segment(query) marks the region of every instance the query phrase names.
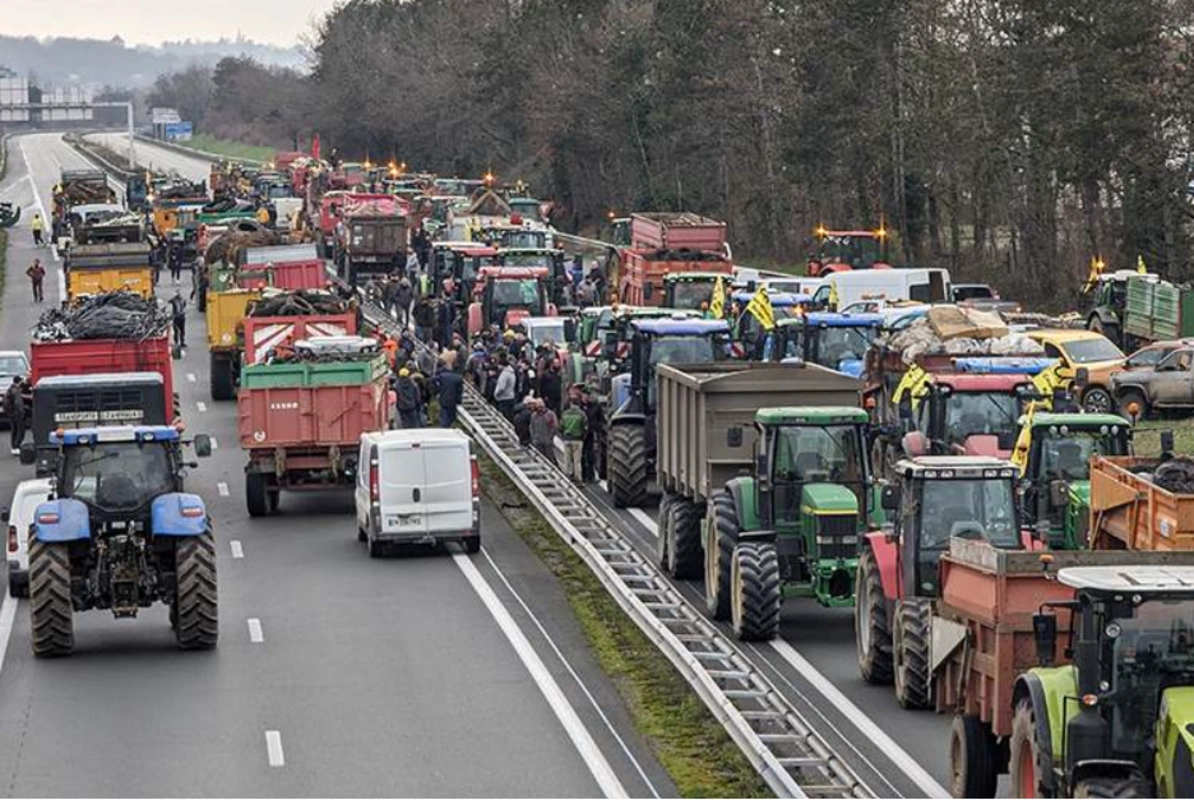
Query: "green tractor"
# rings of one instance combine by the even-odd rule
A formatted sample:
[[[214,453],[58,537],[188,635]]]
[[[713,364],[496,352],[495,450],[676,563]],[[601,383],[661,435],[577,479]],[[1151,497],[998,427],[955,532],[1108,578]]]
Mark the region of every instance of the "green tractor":
[[[1093,455],[1114,456],[1129,455],[1133,428],[1128,420],[1112,414],[1036,412],[1021,417],[1021,429],[1012,460],[1020,469],[1021,508],[1027,525],[1054,549],[1074,550],[1088,547],[1089,501],[1090,497],[1089,464]]]
[[[1194,566],[1168,565],[1159,557],[1155,566],[1061,568],[1056,579],[1075,590],[1074,600],[1049,602],[1032,620],[1040,665],[1017,678],[1012,701],[1015,708],[1009,745],[1009,767],[1013,797],[1194,797]],[[1059,617],[1068,619],[1068,639],[1064,651],[1073,663],[1054,667]]]
[[[778,634],[781,600],[786,597],[809,597],[828,607],[852,606],[860,539],[872,514],[877,514],[866,447],[867,412],[857,407],[787,407],[759,409],[754,419],[758,430],[753,475],[731,479],[711,497],[704,528],[705,578],[707,611],[714,619],[730,618],[736,635],[742,640],[767,640]]]

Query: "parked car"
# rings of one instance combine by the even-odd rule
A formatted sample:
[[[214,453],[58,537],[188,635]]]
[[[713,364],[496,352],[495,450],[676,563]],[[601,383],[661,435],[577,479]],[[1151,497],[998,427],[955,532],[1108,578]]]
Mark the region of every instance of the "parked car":
[[[977,309],[1002,313],[1018,313],[1022,310],[1020,304],[1014,301],[1003,300],[997,291],[987,284],[981,283],[962,283],[952,285],[952,301],[959,305]]]
[[[10,506],[0,513],[0,517],[7,525],[8,590],[11,597],[28,597],[29,576],[28,571],[28,537],[38,505],[49,500],[52,490],[50,478],[40,478],[21,482],[17,486]]]
[[[1130,418],[1143,419],[1156,409],[1194,409],[1194,343],[1181,343],[1162,356],[1152,365],[1145,363],[1115,374],[1111,378],[1112,393],[1121,412]]]
[[[481,547],[479,469],[468,437],[457,429],[417,429],[364,433],[360,438],[359,471],[355,491],[355,500],[359,542],[367,542],[370,556],[378,557],[393,545],[412,544],[437,545],[444,542],[460,542],[468,553],[477,553]]]
[[[1122,369],[1126,359],[1117,346],[1101,334],[1082,329],[1039,329],[1026,331],[1027,336],[1042,345],[1045,357],[1060,360],[1060,376],[1070,388],[1075,401],[1079,403],[1085,411],[1093,413],[1111,413],[1116,407],[1110,384],[1111,375]],[[1079,371],[1083,372],[1078,385],[1074,385],[1074,379],[1079,377]]]

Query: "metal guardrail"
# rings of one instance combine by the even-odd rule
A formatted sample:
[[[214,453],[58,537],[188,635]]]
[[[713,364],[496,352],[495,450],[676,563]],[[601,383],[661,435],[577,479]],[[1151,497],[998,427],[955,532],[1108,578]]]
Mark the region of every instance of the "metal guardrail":
[[[586,563],[625,612],[676,667],[777,796],[831,798],[875,796],[773,684],[649,562],[568,477],[536,451],[521,446],[509,422],[472,387],[466,384],[464,402],[459,416],[463,426]],[[374,304],[364,304],[368,320],[397,336],[400,327]]]

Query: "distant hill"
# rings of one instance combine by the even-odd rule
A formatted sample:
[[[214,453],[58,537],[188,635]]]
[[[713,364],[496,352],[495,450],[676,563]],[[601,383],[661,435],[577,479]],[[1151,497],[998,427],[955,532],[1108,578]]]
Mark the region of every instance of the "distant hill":
[[[43,82],[78,82],[129,88],[149,87],[160,73],[177,70],[196,62],[213,64],[225,56],[249,56],[266,65],[305,69],[306,63],[298,48],[284,48],[243,40],[197,41],[167,42],[157,47],[142,46],[128,47],[119,37],[109,40],[65,38],[37,39],[33,37],[0,36],[0,65],[27,76],[35,76]]]

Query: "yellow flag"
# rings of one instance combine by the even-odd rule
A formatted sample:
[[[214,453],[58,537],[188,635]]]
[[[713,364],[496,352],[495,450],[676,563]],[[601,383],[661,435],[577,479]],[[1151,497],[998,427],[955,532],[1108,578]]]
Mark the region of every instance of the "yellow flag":
[[[771,331],[775,326],[775,320],[774,313],[770,299],[764,287],[760,286],[745,308],[746,312],[754,316],[764,330]]]
[[[830,279],[829,284],[828,304],[831,310],[837,311],[839,303],[839,298],[835,282]]]
[[[1147,268],[1144,259],[1142,255],[1138,255],[1137,268],[1137,272],[1140,274],[1147,274]]]
[[[1031,448],[1031,435],[1033,420],[1038,403],[1034,401],[1028,404],[1025,415],[1021,418],[1021,429],[1018,436],[1010,459],[1015,466],[1019,468],[1021,477],[1026,473],[1029,452]]]
[[[927,392],[931,375],[922,368],[916,365],[912,365],[908,369],[892,395],[892,402],[899,405],[907,394],[913,410],[917,409],[920,401]]]
[[[722,276],[718,276],[716,279],[709,307],[710,316],[714,319],[724,319],[724,304],[725,294]]]
[[[1034,386],[1039,393],[1044,396],[1045,408],[1052,408],[1052,400],[1055,390],[1065,388],[1066,380],[1060,376],[1060,371],[1062,367],[1059,362],[1039,372],[1032,379]]]

